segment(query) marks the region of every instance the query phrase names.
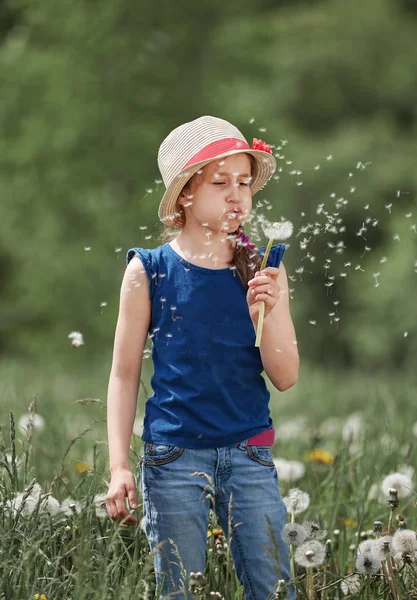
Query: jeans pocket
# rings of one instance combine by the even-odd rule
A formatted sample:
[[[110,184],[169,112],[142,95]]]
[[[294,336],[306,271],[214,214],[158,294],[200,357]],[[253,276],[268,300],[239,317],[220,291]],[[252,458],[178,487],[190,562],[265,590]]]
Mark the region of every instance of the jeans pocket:
[[[252,446],[248,445],[247,448],[248,454],[251,459],[260,464],[266,466],[274,466],[273,456],[272,455],[270,446]]]
[[[143,463],[148,466],[164,465],[173,461],[180,457],[184,451],[185,448],[174,445],[159,444],[151,442],[145,442],[144,448]]]

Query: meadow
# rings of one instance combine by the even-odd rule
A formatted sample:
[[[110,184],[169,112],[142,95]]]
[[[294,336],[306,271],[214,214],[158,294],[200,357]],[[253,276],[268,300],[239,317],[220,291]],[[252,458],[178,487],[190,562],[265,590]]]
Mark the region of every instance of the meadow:
[[[288,521],[285,532],[290,548],[298,598],[417,598],[416,494],[413,484],[417,432],[413,375],[389,377],[384,373],[334,372],[321,373],[304,363],[296,386],[281,394],[271,386],[271,410],[277,432],[273,451],[281,492],[288,506]],[[0,599],[7,600],[153,599],[155,590],[152,560],[143,528],[141,498],[138,507],[139,526],[122,528],[107,518],[103,503],[109,479],[105,416],[106,390],[110,360],[85,368],[48,366],[41,369],[9,361],[1,364],[0,513],[2,534],[0,538]],[[243,590],[236,577],[226,538],[212,516],[207,536],[207,561],[205,573],[193,575],[185,592],[187,598],[243,600]],[[144,366],[131,452],[131,466],[138,478],[138,461],[142,451],[141,422],[149,389],[150,363]],[[284,584],[278,586],[276,598],[286,598]]]

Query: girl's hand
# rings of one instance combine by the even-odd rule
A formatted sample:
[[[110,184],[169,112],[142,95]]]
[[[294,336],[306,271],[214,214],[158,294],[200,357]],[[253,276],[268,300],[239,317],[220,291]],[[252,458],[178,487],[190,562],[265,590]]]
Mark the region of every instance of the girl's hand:
[[[109,517],[113,520],[117,521],[123,525],[137,525],[138,519],[130,513],[126,506],[125,498],[128,498],[129,506],[133,509],[137,509],[138,505],[136,494],[136,484],[135,477],[129,469],[120,469],[112,472],[110,484],[106,497],[106,504]]]
[[[264,317],[265,319],[274,307],[279,299],[280,295],[280,289],[278,282],[279,268],[271,267],[266,267],[261,271],[255,272],[255,277],[247,283],[249,287],[246,297],[252,322],[256,325],[258,321],[260,301],[265,301],[265,310]]]

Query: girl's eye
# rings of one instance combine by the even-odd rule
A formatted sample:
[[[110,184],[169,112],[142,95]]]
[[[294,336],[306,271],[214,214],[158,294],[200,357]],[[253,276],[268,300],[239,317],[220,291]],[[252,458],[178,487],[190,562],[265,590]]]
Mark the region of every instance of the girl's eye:
[[[247,182],[239,182],[242,184],[240,185],[249,186],[249,183]]]

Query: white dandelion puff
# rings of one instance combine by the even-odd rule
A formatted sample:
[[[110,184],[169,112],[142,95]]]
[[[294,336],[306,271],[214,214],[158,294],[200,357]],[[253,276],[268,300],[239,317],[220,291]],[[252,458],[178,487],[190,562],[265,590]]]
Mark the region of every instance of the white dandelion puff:
[[[312,521],[304,521],[302,524],[307,531],[307,539],[320,541],[324,539],[327,535],[327,531],[321,528],[316,522]]]
[[[326,552],[325,546],[320,542],[315,540],[311,540],[304,543],[296,549],[294,557],[296,562],[301,566],[306,568],[311,567],[317,567],[321,565],[324,561]]]
[[[106,495],[105,493],[101,493],[96,495],[93,500],[93,503],[95,507],[96,516],[101,519],[105,519],[108,515],[106,507]]]
[[[72,331],[68,336],[68,338],[72,340],[71,346],[76,347],[77,347],[84,344],[83,337],[82,333],[81,333],[77,331]]]
[[[358,545],[357,554],[363,554],[372,553],[374,549],[374,541],[376,541],[372,539],[368,539],[363,541]]]
[[[297,418],[286,421],[277,425],[276,431],[276,435],[277,439],[284,440],[296,439],[301,435],[305,433],[305,430],[307,426],[307,422],[305,417],[297,417]]]
[[[296,460],[289,460],[282,458],[274,458],[274,463],[277,470],[278,476],[281,481],[297,481],[303,477],[306,469],[304,463]]]
[[[359,574],[352,574],[351,576],[344,578],[341,584],[341,588],[344,595],[349,595],[347,594],[355,595],[359,594],[361,589],[361,582]]]
[[[361,413],[354,413],[348,417],[343,425],[342,430],[342,436],[345,441],[357,441],[361,436],[363,429],[363,419]]]
[[[413,486],[411,478],[407,475],[403,473],[396,472],[389,475],[384,478],[381,485],[382,490],[385,496],[388,498],[390,494],[389,491],[393,487],[397,492],[399,499],[404,499],[411,495],[413,490]]]
[[[288,221],[274,222],[269,222],[265,219],[263,223],[261,224],[264,235],[269,239],[278,240],[283,240],[287,239],[292,236],[293,230],[293,226],[292,222]]]
[[[15,517],[19,513],[23,516],[29,516],[33,514],[37,508],[38,504],[38,500],[30,495],[23,501],[24,493],[18,493],[15,497],[10,499],[6,502],[4,506],[5,512],[10,513]]]
[[[394,553],[406,553],[412,555],[417,551],[417,543],[416,532],[412,530],[406,529],[398,529],[394,534],[392,540],[392,545]]]
[[[41,431],[45,428],[45,422],[44,418],[40,415],[35,413],[26,413],[19,418],[18,424],[20,428],[26,432],[32,426],[34,430]]]
[[[288,545],[292,544],[295,547],[297,547],[304,543],[307,538],[308,531],[304,526],[297,523],[287,523],[282,530],[282,537],[285,543]]]
[[[71,516],[75,514],[80,514],[82,511],[82,507],[81,503],[75,500],[70,497],[67,497],[61,504],[61,512],[62,512],[67,516]]]
[[[393,550],[392,540],[394,536],[383,536],[379,538],[374,540],[373,541],[373,551],[381,560],[385,558],[385,554],[388,553],[392,554]]]
[[[304,492],[298,488],[289,489],[288,496],[283,498],[284,503],[288,511],[293,512],[297,514],[304,512],[309,507],[310,503],[310,495],[306,492]]]
[[[373,553],[368,552],[366,553],[360,554],[357,556],[355,565],[358,572],[362,574],[371,575],[377,574],[381,566],[381,559]]]

